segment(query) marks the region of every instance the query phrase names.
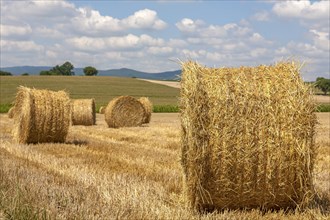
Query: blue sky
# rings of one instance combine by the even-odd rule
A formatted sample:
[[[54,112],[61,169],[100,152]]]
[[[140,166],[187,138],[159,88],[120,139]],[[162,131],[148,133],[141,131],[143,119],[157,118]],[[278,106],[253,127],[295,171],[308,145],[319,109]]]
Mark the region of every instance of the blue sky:
[[[180,69],[179,60],[194,59],[207,66],[253,66],[263,64],[272,64],[278,61],[290,59],[295,59],[305,63],[302,73],[305,80],[313,80],[318,76],[329,77],[329,37],[330,1],[192,1],[60,1],[41,0],[37,1],[21,1],[1,0],[1,47],[0,66],[5,67],[21,65],[44,65],[51,66],[63,63],[68,60],[76,67],[94,66],[99,69],[128,68],[149,72],[156,72]]]

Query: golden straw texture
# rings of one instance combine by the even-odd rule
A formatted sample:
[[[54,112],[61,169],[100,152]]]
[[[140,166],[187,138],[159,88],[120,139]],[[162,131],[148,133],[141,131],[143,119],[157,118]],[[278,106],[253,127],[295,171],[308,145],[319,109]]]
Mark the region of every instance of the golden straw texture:
[[[9,118],[13,118],[15,115],[15,111],[14,107],[11,107],[8,112],[8,116]]]
[[[144,123],[150,123],[152,110],[153,108],[153,106],[150,100],[148,100],[150,99],[146,97],[142,97],[137,100],[140,101],[144,108],[146,113],[145,112],[145,116],[143,122]]]
[[[31,143],[54,142],[64,142],[69,128],[71,118],[70,105],[70,100],[66,92],[63,91],[55,92],[47,90],[40,90],[20,86],[16,95],[15,106],[14,128],[13,132],[14,138],[18,143]]]
[[[107,122],[108,126],[112,128],[127,127],[133,127],[142,125],[144,118],[145,114],[145,110],[143,106],[138,100],[133,97],[127,96],[121,96],[110,101],[105,111],[105,121]]]
[[[191,61],[182,64],[181,97],[182,147],[181,161],[184,173],[185,194],[189,204],[197,210],[210,209],[222,209],[255,208],[270,209],[287,208],[307,205],[313,195],[313,168],[315,157],[315,143],[314,139],[316,119],[314,112],[315,107],[310,88],[306,86],[300,77],[298,66],[294,63],[279,63],[273,66],[244,67],[234,68],[207,68]]]
[[[96,116],[95,103],[94,99],[77,99],[72,101],[72,125],[83,125],[88,126],[95,125],[96,120]]]

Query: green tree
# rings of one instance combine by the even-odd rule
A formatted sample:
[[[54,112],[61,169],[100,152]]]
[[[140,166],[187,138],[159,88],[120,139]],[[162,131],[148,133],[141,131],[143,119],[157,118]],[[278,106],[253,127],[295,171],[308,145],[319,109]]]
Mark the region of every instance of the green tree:
[[[74,70],[74,66],[68,61],[61,65],[62,66],[57,65],[50,70],[50,71],[54,73],[52,74],[50,75],[74,75],[73,68]]]
[[[70,62],[66,61],[65,63],[60,66],[60,70],[61,68],[62,75],[75,75],[73,70],[74,68],[74,67]]]
[[[330,92],[330,79],[327,79],[322,77],[318,77],[316,80],[315,85],[315,87],[321,90],[324,94],[325,95],[328,93],[326,92]]]
[[[40,75],[74,75],[74,70],[73,72],[74,67],[70,62],[66,61],[65,63],[61,65],[62,66],[57,65],[49,70],[47,71],[42,71],[41,70]]]
[[[98,70],[95,68],[91,66],[88,66],[84,68],[83,71],[86,76],[91,76],[96,75],[98,74]]]
[[[45,71],[40,71],[39,75],[55,75],[55,73],[49,70],[43,70]]]
[[[49,73],[49,75],[63,75],[61,69],[59,65],[57,65],[48,71]]]
[[[0,75],[5,76],[10,76],[13,75],[9,72],[4,71],[0,70]]]

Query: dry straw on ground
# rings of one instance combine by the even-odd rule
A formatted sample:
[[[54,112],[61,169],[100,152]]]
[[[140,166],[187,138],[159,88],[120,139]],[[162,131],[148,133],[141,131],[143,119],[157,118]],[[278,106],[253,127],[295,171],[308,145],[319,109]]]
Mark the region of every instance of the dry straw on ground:
[[[102,114],[104,114],[105,110],[105,106],[101,106],[99,109],[99,113]]]
[[[77,99],[72,101],[72,125],[83,125],[88,126],[95,125],[96,120],[96,116],[95,103],[94,99]]]
[[[313,112],[315,107],[310,89],[304,83],[300,77],[298,66],[294,63],[279,63],[273,66],[244,67],[236,68],[206,68],[194,62],[182,63],[181,100],[182,145],[182,164],[184,172],[185,186],[185,193],[191,206],[197,209],[218,209],[257,208],[268,209],[289,208],[298,206],[303,207],[308,204],[313,195],[313,169],[315,157],[314,130],[317,118]]]
[[[13,132],[14,138],[18,143],[31,143],[54,142],[64,142],[69,128],[71,118],[70,107],[70,100],[66,92],[62,91],[55,92],[47,90],[40,90],[20,86],[16,95],[15,106],[14,128]]]
[[[125,127],[131,127],[138,126],[142,125],[145,115],[145,110],[143,106],[138,100],[133,97],[127,96],[121,96],[117,98],[116,98],[109,102],[108,106],[107,106],[104,115],[105,113],[105,121],[107,122],[108,126],[112,128]]]
[[[148,100],[150,99],[146,97],[142,97],[137,100],[140,101],[144,108],[146,113],[143,121],[145,121],[142,123],[150,123],[152,110],[153,108],[153,106],[150,100]]]

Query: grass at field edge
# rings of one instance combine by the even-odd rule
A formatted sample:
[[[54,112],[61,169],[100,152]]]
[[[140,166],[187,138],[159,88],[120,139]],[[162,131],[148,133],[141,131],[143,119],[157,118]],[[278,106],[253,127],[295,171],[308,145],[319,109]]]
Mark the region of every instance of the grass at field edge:
[[[181,110],[179,110],[179,106],[175,105],[154,105],[153,108],[153,112],[156,113],[177,113]],[[330,112],[330,104],[319,104],[317,107],[315,112]],[[0,104],[0,113],[7,113],[12,106],[12,104]],[[99,110],[100,106],[98,108],[97,106],[96,112],[98,112],[99,114]]]
[[[156,113],[175,113],[179,112],[179,107],[176,105],[154,105],[153,108],[153,112]],[[12,107],[12,104],[0,104],[0,113],[8,113],[9,109]],[[98,106],[95,111],[99,113],[99,108],[102,106]]]

